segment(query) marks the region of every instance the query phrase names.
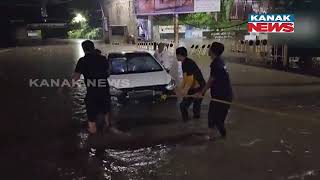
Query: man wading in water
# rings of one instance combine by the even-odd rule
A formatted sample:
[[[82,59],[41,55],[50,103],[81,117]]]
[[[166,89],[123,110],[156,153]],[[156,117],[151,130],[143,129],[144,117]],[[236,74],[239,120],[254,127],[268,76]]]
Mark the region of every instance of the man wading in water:
[[[180,104],[180,110],[182,115],[182,119],[185,123],[189,120],[188,109],[191,104],[193,104],[193,118],[196,119],[200,119],[201,109],[202,98],[184,97],[182,96],[190,95],[194,95],[202,91],[202,90],[206,83],[204,79],[201,71],[197,64],[191,59],[186,56],[188,56],[187,49],[184,47],[180,47],[176,49],[176,56],[178,61],[182,62],[183,78],[183,80],[180,86],[176,90],[177,95],[181,97],[183,97],[183,99]]]
[[[208,81],[205,86],[202,90],[198,95],[200,97],[205,94],[208,89],[210,89],[211,97],[216,99],[225,101],[232,102],[233,96],[233,92],[228,71],[224,62],[221,56],[224,51],[224,45],[217,42],[213,42],[210,48],[209,54],[211,58],[212,62],[210,66],[211,71],[210,72],[210,76]],[[225,126],[225,120],[229,111],[230,105],[218,102],[211,101],[209,106],[208,119],[209,134],[208,139],[214,139],[213,133],[212,131],[215,127],[219,130],[221,137],[226,138],[227,134]]]
[[[108,60],[97,51],[92,41],[87,40],[82,43],[82,47],[85,54],[85,56],[80,58],[77,63],[75,70],[72,76],[73,82],[80,80],[81,73],[83,75],[87,91],[85,99],[85,103],[88,120],[88,131],[92,134],[97,134],[97,124],[100,125],[99,119],[104,119],[104,122],[100,124],[105,124],[105,127],[115,132],[119,132],[115,129],[111,128],[111,122],[109,117],[111,108],[111,102],[110,89],[109,84],[107,79],[110,74],[110,70]],[[99,126],[98,128],[102,130],[104,128]]]

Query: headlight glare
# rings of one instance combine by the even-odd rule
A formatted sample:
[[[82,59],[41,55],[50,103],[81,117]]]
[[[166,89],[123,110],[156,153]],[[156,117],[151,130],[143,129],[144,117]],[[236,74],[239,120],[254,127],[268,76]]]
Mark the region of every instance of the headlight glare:
[[[112,86],[110,88],[110,92],[111,96],[117,96],[121,94],[122,92],[122,91]]]
[[[175,80],[172,79],[166,87],[166,89],[171,91],[175,89],[176,85]]]

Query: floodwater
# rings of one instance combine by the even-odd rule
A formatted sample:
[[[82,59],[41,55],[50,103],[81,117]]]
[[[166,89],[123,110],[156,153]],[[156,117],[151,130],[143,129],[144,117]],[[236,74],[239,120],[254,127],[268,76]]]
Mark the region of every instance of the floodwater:
[[[227,124],[229,135],[226,140],[206,141],[198,132],[205,131],[208,105],[206,100],[203,105],[202,118],[186,124],[181,123],[172,108],[166,105],[145,110],[153,113],[142,113],[145,107],[131,107],[126,113],[127,117],[118,120],[116,125],[132,137],[118,136],[108,133],[100,137],[89,137],[86,128],[86,116],[83,100],[85,93],[84,86],[66,91],[64,97],[57,95],[57,88],[29,88],[28,83],[30,78],[68,78],[72,72],[77,59],[82,55],[79,43],[75,41],[41,46],[14,48],[0,53],[1,109],[1,122],[0,179],[26,179],[41,180],[45,179],[78,180],[110,179],[115,180],[163,180],[178,180],[211,179],[228,180],[232,179],[249,180],[315,180],[320,178],[320,146],[318,138],[320,134],[320,102],[320,79],[316,78],[237,64],[228,63],[237,101],[247,105],[284,112],[291,116],[281,116],[252,111],[233,106],[228,117]],[[104,52],[120,49],[135,49],[131,46],[113,47],[100,44],[97,46]],[[197,60],[205,75],[208,75],[209,60],[205,57]],[[91,148],[92,142],[99,142],[99,148]]]

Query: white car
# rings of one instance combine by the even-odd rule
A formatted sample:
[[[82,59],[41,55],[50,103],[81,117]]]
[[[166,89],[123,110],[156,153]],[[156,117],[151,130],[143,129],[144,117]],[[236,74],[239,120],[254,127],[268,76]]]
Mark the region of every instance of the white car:
[[[176,86],[175,82],[172,78],[166,71],[162,65],[148,52],[143,52],[135,51],[133,52],[129,52],[111,53],[107,56],[111,66],[111,74],[109,78],[110,90],[111,97],[113,105],[120,107],[129,105],[146,104],[154,104],[165,103],[168,99],[166,95],[172,94]]]

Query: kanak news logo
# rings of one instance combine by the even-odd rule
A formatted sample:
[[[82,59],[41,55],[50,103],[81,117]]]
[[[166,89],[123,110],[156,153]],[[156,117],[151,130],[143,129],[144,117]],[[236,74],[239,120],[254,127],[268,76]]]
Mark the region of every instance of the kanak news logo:
[[[292,14],[251,14],[249,15],[248,24],[248,30],[249,32],[268,33],[293,33],[294,31],[294,15]]]

